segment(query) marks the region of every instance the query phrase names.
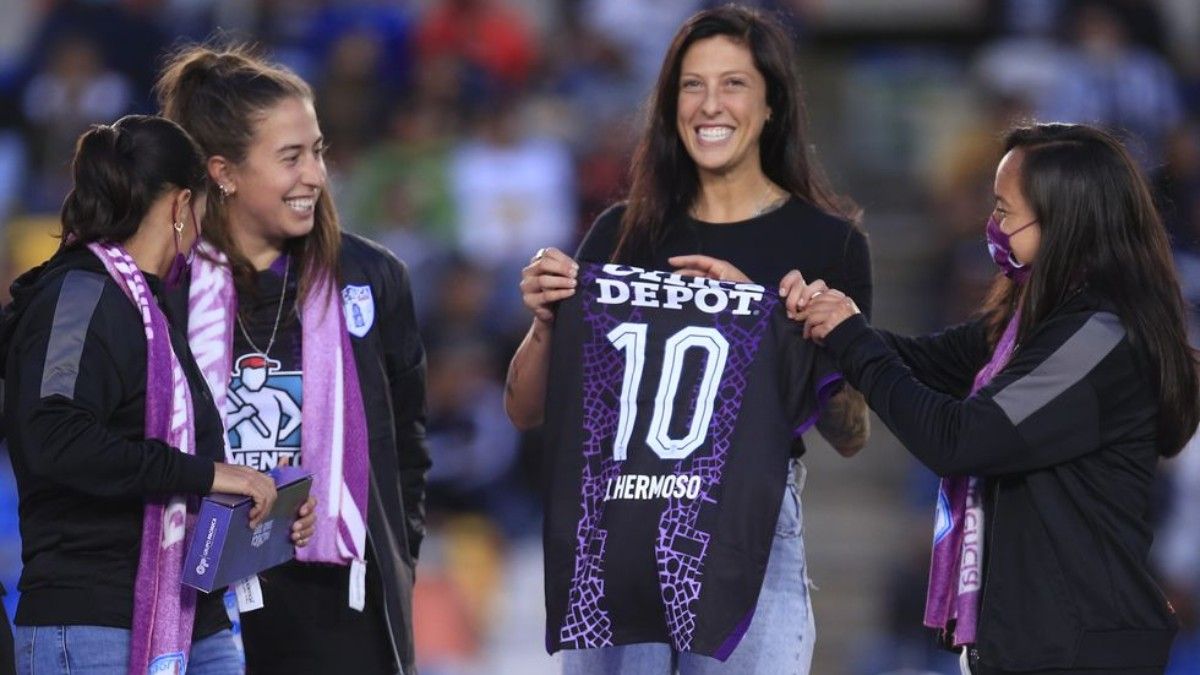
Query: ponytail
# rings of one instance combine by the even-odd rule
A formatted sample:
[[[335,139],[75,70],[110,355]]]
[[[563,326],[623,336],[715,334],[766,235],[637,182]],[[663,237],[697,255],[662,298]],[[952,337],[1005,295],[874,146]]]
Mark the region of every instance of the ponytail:
[[[200,149],[179,126],[161,117],[130,115],[111,125],[94,125],[78,138],[72,163],[73,187],[64,201],[61,214],[63,240],[65,245],[82,245],[97,241],[123,242],[135,234],[154,201],[169,187],[192,190],[196,195],[204,192],[205,169]]]
[[[121,134],[116,127],[105,125],[94,125],[78,139],[72,165],[73,187],[64,202],[61,214],[64,241],[86,243],[98,240],[124,241],[136,231],[140,218],[130,217],[142,213],[148,208],[144,193],[139,195],[131,181],[132,163],[120,150]]]

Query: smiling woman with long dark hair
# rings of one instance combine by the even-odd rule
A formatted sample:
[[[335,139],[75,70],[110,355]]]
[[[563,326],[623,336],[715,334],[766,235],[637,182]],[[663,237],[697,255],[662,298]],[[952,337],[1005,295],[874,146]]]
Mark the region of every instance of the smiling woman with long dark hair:
[[[861,211],[847,198],[836,193],[828,183],[809,143],[806,108],[793,46],[782,26],[752,11],[731,6],[697,15],[678,33],[669,50],[652,99],[648,125],[638,145],[630,171],[631,188],[619,220],[620,224],[613,258],[621,261],[649,256],[662,248],[667,238],[686,224],[679,217],[690,214],[700,220],[724,214],[708,213],[711,208],[729,208],[731,200],[717,190],[731,187],[737,179],[756,178],[762,187],[756,195],[751,188],[747,197],[779,205],[789,196],[817,211],[849,223],[858,220]],[[713,102],[704,100],[704,86],[693,74],[683,78],[684,58],[695,44],[718,38],[737,44],[761,77],[758,105],[764,105],[765,116],[758,127],[740,104],[751,82],[734,77],[721,86],[740,95],[725,100],[735,102],[734,108],[711,116]],[[865,256],[865,245],[853,230],[847,230],[845,244],[854,255]],[[869,296],[869,269],[853,269],[853,273],[867,276],[853,280],[855,293]],[[740,176],[754,165],[737,166],[752,151],[756,156],[760,176]],[[804,229],[803,220],[791,224],[798,230]],[[762,278],[755,281],[772,282],[777,278]]]
[[[870,406],[916,457],[943,477],[925,624],[940,630],[950,647],[963,647],[964,670],[978,675],[1033,674],[1153,675],[1163,672],[1177,624],[1173,611],[1151,577],[1147,561],[1152,532],[1148,514],[1157,459],[1176,455],[1195,431],[1200,414],[1195,354],[1186,341],[1181,297],[1165,233],[1142,175],[1124,147],[1110,135],[1088,126],[1045,124],[1014,129],[1008,136],[995,179],[996,208],[985,229],[993,257],[1003,270],[979,319],[932,336],[909,340],[871,329],[848,298],[822,281],[788,278],[789,308],[837,358],[848,380],[864,393]]]
[[[575,294],[578,260],[595,263],[616,262],[714,279],[774,285],[790,270],[837,279],[863,308],[870,308],[872,288],[867,238],[857,226],[858,209],[828,186],[816,161],[807,135],[804,103],[794,42],[780,24],[762,12],[734,5],[699,12],[681,26],[667,52],[648,106],[649,115],[632,165],[629,198],[599,216],[574,258],[554,249],[542,249],[523,272],[520,288],[534,319],[509,368],[505,407],[516,427],[527,428],[542,424],[546,407],[546,387],[556,303]],[[792,462],[780,461],[777,471],[790,477],[777,520],[774,513],[746,520],[774,532],[764,581],[744,636],[725,662],[663,643],[600,645],[563,652],[564,673],[681,673],[808,672],[815,636],[806,573],[800,493],[804,484],[803,443],[797,438],[790,447]],[[844,387],[820,413],[816,428],[840,453],[849,456],[861,449],[868,435],[865,405],[857,393]],[[657,593],[626,600],[656,612]],[[738,612],[727,588],[723,599],[727,613]],[[770,448],[739,448],[743,453],[770,453]]]

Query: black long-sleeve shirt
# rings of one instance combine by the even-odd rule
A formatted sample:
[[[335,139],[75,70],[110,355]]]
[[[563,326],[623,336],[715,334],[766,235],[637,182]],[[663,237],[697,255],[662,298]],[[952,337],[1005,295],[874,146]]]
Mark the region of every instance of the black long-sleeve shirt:
[[[129,628],[132,622],[134,580],[138,566],[145,496],[155,494],[205,494],[211,489],[215,463],[224,456],[220,420],[181,331],[172,320],[171,339],[191,387],[195,415],[196,455],[183,454],[160,441],[144,438],[146,381],[146,342],[139,312],[90,251],[79,249],[57,253],[47,264],[24,275],[13,286],[14,303],[5,311],[0,350],[5,376],[4,418],[18,490],[23,566],[19,589],[22,593],[15,619],[17,625],[85,624]],[[200,597],[194,634],[202,637],[228,625],[220,594]],[[151,274],[145,277],[156,298],[161,295],[161,282]]]
[[[967,396],[975,374],[991,356],[981,324],[970,324],[927,338],[907,339],[875,332],[861,317],[853,317],[832,331],[826,341],[849,383],[863,393],[868,403],[911,453],[940,475],[976,475],[985,477],[984,582],[976,654],[984,666],[1014,671],[1054,668],[1149,667],[1165,664],[1176,622],[1172,611],[1151,577],[1146,560],[1152,537],[1147,513],[1157,460],[1157,397],[1148,374],[1149,360],[1130,340],[1119,318],[1104,301],[1081,291],[1031,332],[1002,370],[976,394]]]

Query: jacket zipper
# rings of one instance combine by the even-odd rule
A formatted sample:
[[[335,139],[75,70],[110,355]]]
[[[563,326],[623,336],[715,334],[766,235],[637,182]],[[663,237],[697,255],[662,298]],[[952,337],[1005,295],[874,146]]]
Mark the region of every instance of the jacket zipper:
[[[381,607],[387,630],[387,634],[397,668],[400,675],[405,675],[405,667],[399,653],[395,638],[388,608],[386,588],[381,575],[379,581],[379,585],[381,589]],[[368,532],[366,537],[370,553],[377,558],[379,557],[375,548],[372,538]]]

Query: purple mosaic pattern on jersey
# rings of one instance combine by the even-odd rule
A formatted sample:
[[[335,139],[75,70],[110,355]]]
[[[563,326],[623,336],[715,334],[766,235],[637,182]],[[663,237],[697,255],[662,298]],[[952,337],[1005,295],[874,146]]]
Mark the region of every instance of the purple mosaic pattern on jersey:
[[[755,313],[745,317],[738,317],[728,312],[714,315],[714,325],[728,341],[730,349],[708,432],[709,442],[687,458],[676,463],[675,474],[701,475],[701,490],[697,499],[671,498],[660,519],[658,539],[655,550],[660,587],[673,647],[680,651],[690,650],[696,626],[693,606],[700,596],[703,583],[703,569],[711,534],[697,528],[697,521],[704,503],[717,503],[713,495],[721,484],[723,470],[748,380],[749,371],[772,313],[779,299],[768,291],[761,302],[752,304]]]
[[[608,533],[601,525],[607,483],[620,475],[620,464],[612,458],[612,444],[619,418],[619,403],[625,365],[624,352],[613,348],[607,337],[610,331],[623,321],[638,321],[640,317],[637,311],[626,320],[607,315],[605,305],[585,299],[583,303],[584,320],[591,328],[590,340],[583,346],[584,461],[581,484],[582,510],[576,532],[577,542],[574,571],[567,610],[558,634],[562,645],[579,649],[612,646],[612,622],[603,606],[605,549]],[[585,294],[591,292],[601,267],[581,265],[581,288]]]

